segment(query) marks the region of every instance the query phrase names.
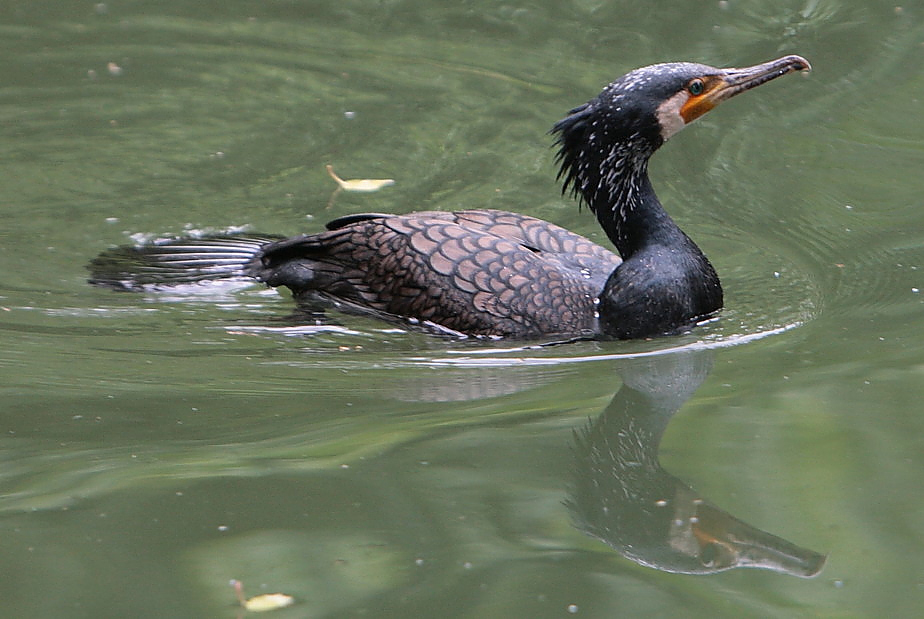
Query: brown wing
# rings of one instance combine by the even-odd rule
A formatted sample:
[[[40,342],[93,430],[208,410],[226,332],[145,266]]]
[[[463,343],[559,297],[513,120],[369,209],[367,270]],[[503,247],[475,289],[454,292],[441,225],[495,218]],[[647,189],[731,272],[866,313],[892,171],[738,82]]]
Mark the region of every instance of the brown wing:
[[[558,264],[565,269],[582,270],[590,274],[590,278],[599,293],[609,275],[622,261],[620,257],[611,251],[587,239],[564,228],[540,219],[516,213],[494,210],[471,210],[452,213],[460,225],[475,226],[487,233],[517,241],[526,246],[543,254],[545,259]]]
[[[476,335],[521,336],[556,333],[578,334],[596,331],[596,298],[608,274],[621,262],[616,255],[578,235],[538,219],[500,211],[463,211],[454,213],[429,212],[400,216],[354,216],[331,223],[332,230],[276,243],[265,247],[259,277],[271,285],[287,285],[298,297],[311,298],[318,295],[387,314],[429,321],[459,332]]]

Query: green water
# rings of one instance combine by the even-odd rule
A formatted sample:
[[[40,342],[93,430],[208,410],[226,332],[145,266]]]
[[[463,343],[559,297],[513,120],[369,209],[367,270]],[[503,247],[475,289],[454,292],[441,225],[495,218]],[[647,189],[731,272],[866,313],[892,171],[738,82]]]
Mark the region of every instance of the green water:
[[[281,590],[297,600],[273,617],[913,617],[924,607],[924,208],[924,8],[840,1],[426,3],[421,1],[5,2],[0,8],[0,615],[6,617],[237,617],[231,578],[242,580],[248,596]],[[149,295],[89,288],[83,264],[109,245],[193,230],[315,231],[333,217],[355,212],[492,207],[536,215],[603,241],[590,215],[559,195],[547,130],[554,121],[629,68],[669,59],[744,66],[789,53],[807,56],[815,71],[781,79],[724,105],[673,139],[652,161],[652,181],[670,212],[713,260],[727,291],[722,318],[688,335],[645,342],[583,343],[541,349],[434,338],[353,316],[299,328],[288,321],[292,300],[254,285]],[[766,569],[734,569],[710,576],[671,573],[689,538],[648,535],[658,493],[708,506],[735,535],[828,561],[814,579]],[[333,193],[327,163],[347,178],[394,178],[397,184],[372,194]],[[649,464],[643,476],[607,450],[628,437]]]

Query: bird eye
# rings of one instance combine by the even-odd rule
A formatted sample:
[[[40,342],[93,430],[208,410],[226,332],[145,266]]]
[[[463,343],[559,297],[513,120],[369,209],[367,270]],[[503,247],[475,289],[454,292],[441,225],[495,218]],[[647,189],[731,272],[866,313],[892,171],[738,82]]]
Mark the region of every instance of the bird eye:
[[[701,95],[704,91],[704,84],[702,80],[698,79],[694,79],[689,83],[688,88],[689,93],[695,96]]]

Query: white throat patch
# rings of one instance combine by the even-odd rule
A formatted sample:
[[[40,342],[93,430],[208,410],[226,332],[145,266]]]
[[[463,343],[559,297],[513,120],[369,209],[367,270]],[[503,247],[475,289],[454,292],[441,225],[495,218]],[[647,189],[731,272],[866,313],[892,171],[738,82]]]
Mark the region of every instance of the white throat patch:
[[[660,125],[662,138],[666,141],[684,127],[686,123],[680,113],[681,109],[688,100],[690,96],[686,89],[679,91],[679,92],[659,105],[656,114],[657,119]]]

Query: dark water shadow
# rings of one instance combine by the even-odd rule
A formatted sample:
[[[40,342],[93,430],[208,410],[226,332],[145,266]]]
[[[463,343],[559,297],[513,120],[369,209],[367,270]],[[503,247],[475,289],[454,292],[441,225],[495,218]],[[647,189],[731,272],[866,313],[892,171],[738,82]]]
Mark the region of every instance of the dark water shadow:
[[[624,384],[601,415],[575,434],[575,472],[566,504],[578,529],[606,543],[627,559],[668,573],[707,574],[743,567],[760,568],[807,578],[820,574],[827,557],[747,524],[704,498],[682,480],[663,470],[658,459],[659,445],[670,420],[705,380],[712,367],[711,351],[689,351],[630,360],[619,368]]]

